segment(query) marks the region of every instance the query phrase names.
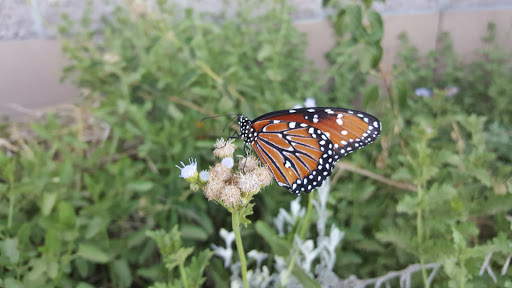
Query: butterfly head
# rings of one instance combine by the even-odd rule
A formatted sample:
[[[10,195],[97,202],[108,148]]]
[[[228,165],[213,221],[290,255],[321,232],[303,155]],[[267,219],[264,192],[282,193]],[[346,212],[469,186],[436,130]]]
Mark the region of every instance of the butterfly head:
[[[246,117],[242,115],[240,115],[238,119],[238,123],[240,126],[240,138],[244,140],[244,144],[251,144],[255,141],[257,137],[257,133],[254,128],[251,121]]]

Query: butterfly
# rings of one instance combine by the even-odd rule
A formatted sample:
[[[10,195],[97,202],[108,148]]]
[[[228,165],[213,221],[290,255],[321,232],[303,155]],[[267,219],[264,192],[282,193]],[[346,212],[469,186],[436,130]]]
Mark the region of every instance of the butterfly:
[[[238,123],[240,127],[240,133],[238,137],[244,140],[244,146],[252,146],[261,161],[269,168],[278,184],[296,194],[302,192],[309,193],[314,189],[320,186],[331,175],[335,163],[343,157],[375,141],[381,132],[382,127],[381,123],[376,117],[364,112],[342,108],[321,107],[274,111],[260,116],[252,121],[243,115],[238,115]]]

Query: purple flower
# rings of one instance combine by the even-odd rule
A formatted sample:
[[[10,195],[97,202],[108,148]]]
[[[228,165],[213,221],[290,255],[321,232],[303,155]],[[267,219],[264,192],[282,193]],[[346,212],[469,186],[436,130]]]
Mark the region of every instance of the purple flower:
[[[415,92],[416,96],[423,97],[430,97],[432,94],[433,93],[431,89],[425,88],[421,87],[423,88],[419,88],[415,89]]]

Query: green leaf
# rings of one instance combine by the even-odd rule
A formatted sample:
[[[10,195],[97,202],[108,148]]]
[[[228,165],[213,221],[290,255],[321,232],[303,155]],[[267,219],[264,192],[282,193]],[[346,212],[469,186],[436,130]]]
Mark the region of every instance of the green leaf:
[[[257,221],[255,225],[255,229],[260,236],[262,236],[275,254],[281,256],[288,256],[290,252],[290,244],[286,241],[278,236],[274,230],[270,228],[270,227],[266,222],[262,221]]]
[[[46,232],[45,238],[45,242],[44,246],[40,248],[41,252],[43,252],[44,253],[46,257],[48,257],[52,259],[57,259],[62,247],[62,240],[61,240],[59,232],[56,231],[58,230],[51,229]]]
[[[58,213],[59,223],[66,226],[67,227],[74,227],[76,219],[74,208],[71,204],[67,203],[68,202],[60,201],[58,205]]]
[[[59,274],[59,263],[55,261],[50,261],[52,262],[47,263],[47,268],[46,266],[47,274],[51,280],[52,279],[55,280]]]
[[[31,269],[30,270],[25,276],[23,280],[25,284],[30,287],[36,287],[42,285],[47,279],[45,273],[47,270],[47,262],[41,258],[33,258],[30,262]]]
[[[304,271],[299,265],[294,265],[292,273],[303,286],[304,287],[316,287],[320,288],[321,286],[316,280],[312,278],[306,273]]]
[[[87,227],[87,229],[85,235],[85,239],[89,239],[93,237],[99,232],[105,229],[109,222],[109,220],[103,217],[95,216],[91,221]]]
[[[162,278],[162,273],[161,264],[151,266],[137,269],[136,274],[137,275],[147,279],[153,280],[154,281]]]
[[[410,173],[408,168],[404,167],[399,167],[401,168],[396,169],[393,174],[392,173],[391,179],[395,180],[404,181],[410,181],[412,180],[412,176]]]
[[[409,195],[405,195],[398,203],[396,207],[396,211],[402,213],[406,213],[411,215],[416,213],[417,210],[420,205],[420,199],[416,197]]]
[[[337,35],[341,37],[342,35],[343,37],[344,31],[345,22],[346,10],[344,9],[340,9],[340,10],[338,13],[334,22],[334,28]]]
[[[383,22],[381,16],[381,14],[375,11],[371,10],[369,10],[367,16],[368,14],[368,18],[370,25],[369,30],[368,41],[369,41],[380,46],[380,43],[382,39],[384,33]]]
[[[87,278],[85,277],[89,276],[89,264],[85,259],[81,258],[76,258],[74,261],[74,265],[75,265],[77,270],[78,270],[79,275],[83,278]]]
[[[135,182],[131,182],[126,185],[126,189],[129,191],[142,192],[146,192],[153,188],[153,184],[152,182],[142,181],[133,181]]]
[[[92,262],[99,263],[106,263],[110,260],[110,256],[106,253],[97,247],[93,245],[89,244],[79,244],[77,255]]]
[[[25,286],[20,282],[19,281],[12,278],[6,278],[4,281],[4,287],[7,288],[25,288]]]
[[[181,111],[181,110],[177,108],[177,106],[172,103],[169,103],[168,106],[167,113],[173,118],[177,121],[181,121],[183,119],[184,115]],[[146,191],[149,190],[148,188]]]
[[[376,44],[367,43],[363,45],[359,51],[360,62],[360,66],[361,72],[366,73],[372,69],[375,69],[378,65],[380,61],[380,59],[382,55],[382,48],[377,44]]]
[[[365,5],[366,9],[369,9],[371,7],[373,0],[363,0],[363,4]]]
[[[24,223],[19,229],[17,233],[17,237],[18,239],[19,245],[23,247],[25,245],[29,244],[30,242],[31,230],[32,226],[31,223]]]
[[[348,20],[347,24],[347,28],[351,33],[353,38],[358,39],[362,38],[367,35],[366,34],[365,29],[362,22],[362,15],[361,6],[357,5],[350,5],[346,7],[346,16]]]
[[[407,82],[401,80],[397,80],[393,82],[392,89],[392,97],[399,100],[398,101],[399,107],[403,109],[403,108],[407,107],[409,88],[409,86]]]
[[[167,254],[163,255],[165,259],[166,264],[166,268],[171,271],[174,267],[178,266],[183,263],[184,264],[186,260],[192,253],[194,249],[191,247],[183,247],[176,251],[172,254]]]
[[[167,234],[163,229],[152,231],[146,231],[146,235],[156,241],[160,251],[163,256],[168,255],[174,253],[182,247],[181,234],[176,224]]]
[[[43,196],[41,207],[41,212],[43,216],[49,216],[54,206],[57,199],[57,193],[53,192],[55,193],[45,193]]]
[[[378,101],[379,95],[379,88],[377,84],[373,84],[371,85],[366,87],[363,93],[364,93],[363,100],[363,106],[366,107],[370,104],[376,103]]]
[[[127,261],[123,258],[122,259],[116,260],[113,263],[113,270],[115,277],[117,280],[118,287],[130,287],[133,281],[131,274],[131,271]]]
[[[181,235],[182,239],[197,241],[203,241],[207,239],[208,239],[208,233],[200,226],[189,224],[184,224],[182,225],[181,226]]]
[[[246,206],[242,207],[242,208],[239,213],[239,223],[247,227],[247,225],[251,223],[251,221],[246,218],[248,216],[253,214],[253,209],[252,209],[255,203],[248,203]]]
[[[273,48],[272,46],[268,44],[264,44],[260,50],[259,51],[256,58],[257,58],[258,61],[263,62],[265,59],[266,58],[272,54],[272,50]]]
[[[477,179],[484,185],[487,187],[491,187],[492,185],[492,179],[487,170],[483,168],[476,168],[468,171],[468,175],[469,174]]]
[[[202,251],[196,256],[192,257],[190,263],[186,269],[186,273],[189,277],[190,281],[189,285],[192,287],[201,287],[206,278],[202,277],[204,270],[209,264],[209,260],[214,254],[214,252],[207,249]]]
[[[2,255],[4,255],[8,257],[10,262],[13,264],[18,263],[20,256],[20,254],[18,248],[17,249],[18,243],[18,239],[16,238],[8,238],[0,242],[0,250],[2,253]]]

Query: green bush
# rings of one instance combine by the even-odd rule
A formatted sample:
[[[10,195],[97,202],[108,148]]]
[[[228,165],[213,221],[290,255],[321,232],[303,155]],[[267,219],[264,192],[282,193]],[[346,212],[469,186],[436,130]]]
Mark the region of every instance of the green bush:
[[[499,270],[512,253],[510,217],[512,198],[510,142],[512,119],[507,99],[512,71],[510,56],[493,44],[495,27],[491,25],[481,60],[466,65],[456,57],[448,36],[442,36],[442,48],[423,57],[404,38],[396,68],[381,90],[376,77],[381,53],[382,21],[379,14],[362,5],[347,5],[332,19],[338,42],[328,55],[331,64],[327,71],[318,72],[304,56],[305,38],[292,25],[286,0],[243,3],[234,17],[178,10],[161,0],[154,9],[136,4],[117,7],[99,30],[92,28],[87,10],[78,28],[66,16],[60,30],[64,53],[70,61],[64,72],[82,91],[81,103],[72,116],[72,126],[61,114],[48,115],[44,122],[33,123],[29,129],[13,122],[0,136],[11,140],[17,150],[0,151],[0,286],[7,287],[160,287],[182,287],[181,268],[199,286],[203,272],[208,287],[229,285],[229,273],[215,256],[208,263],[210,245],[220,243],[219,229],[231,225],[228,212],[187,187],[175,165],[190,157],[200,158],[200,163],[212,163],[211,146],[220,135],[229,118],[198,122],[206,116],[240,113],[252,118],[270,111],[289,108],[312,96],[320,106],[356,106],[380,117],[384,128],[378,142],[342,160],[339,170],[335,170],[327,204],[329,224],[335,224],[346,233],[333,271],[343,279],[355,274],[360,278],[374,277],[414,264],[441,263],[443,268],[434,279],[435,286],[491,286],[492,278],[477,275],[486,256],[493,251],[492,266]],[[246,251],[254,249],[271,253],[267,264],[272,265],[274,244],[259,240],[280,209],[296,197],[274,184],[256,196],[252,221],[261,220],[241,231]],[[435,90],[431,97],[416,97],[413,90],[424,86]],[[457,85],[460,93],[450,98],[443,87]],[[293,247],[293,231],[278,240]],[[412,281],[420,286],[426,276],[426,271]],[[87,127],[103,127],[91,138]],[[510,272],[498,277],[498,285],[503,286]],[[307,238],[317,233],[310,229]]]

